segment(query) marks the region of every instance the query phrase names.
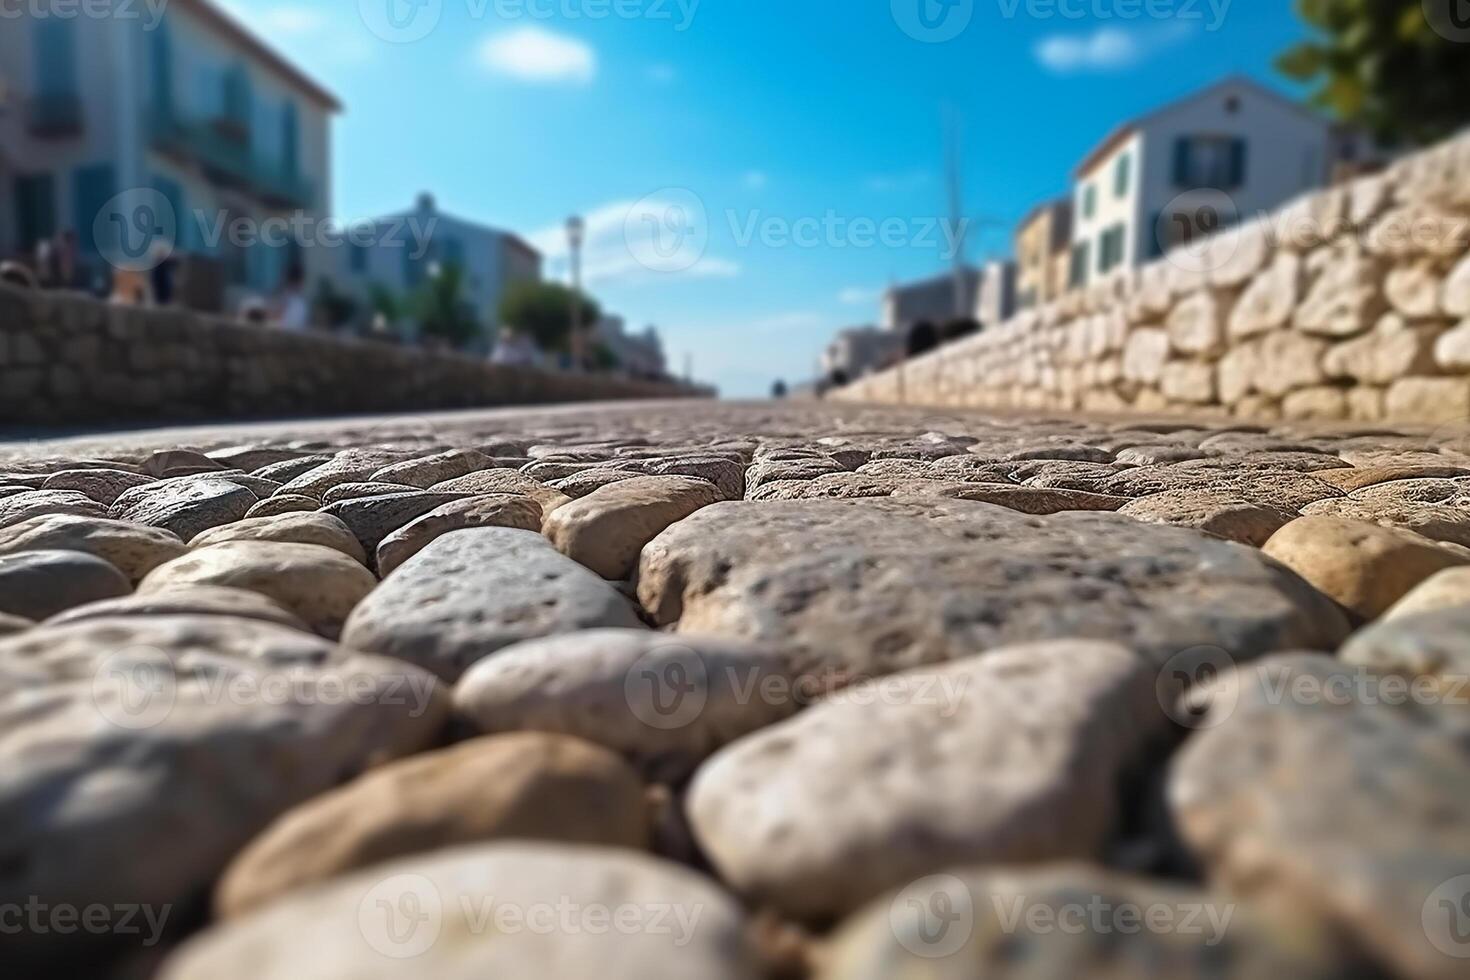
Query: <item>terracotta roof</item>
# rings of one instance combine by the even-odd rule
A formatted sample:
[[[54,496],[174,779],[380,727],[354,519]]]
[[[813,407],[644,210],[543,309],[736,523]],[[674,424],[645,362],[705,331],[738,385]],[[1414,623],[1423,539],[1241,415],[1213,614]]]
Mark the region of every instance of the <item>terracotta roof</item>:
[[[176,0],[182,5],[234,41],[248,49],[280,77],[331,112],[341,112],[344,107],[336,97],[277,52],[227,12],[209,0]]]

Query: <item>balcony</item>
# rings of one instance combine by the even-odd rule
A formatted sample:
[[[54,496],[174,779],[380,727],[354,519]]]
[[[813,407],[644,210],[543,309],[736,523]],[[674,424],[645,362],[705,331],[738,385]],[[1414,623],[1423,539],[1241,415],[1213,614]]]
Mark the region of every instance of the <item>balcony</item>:
[[[81,98],[75,94],[65,93],[38,96],[30,100],[27,106],[27,129],[30,134],[39,139],[65,139],[79,135],[83,129],[83,116]]]
[[[154,110],[149,117],[149,140],[154,149],[183,162],[198,164],[215,183],[236,188],[254,196],[270,207],[286,209],[310,209],[315,199],[314,183],[252,153],[248,132],[216,120],[193,122],[180,119],[172,113]]]

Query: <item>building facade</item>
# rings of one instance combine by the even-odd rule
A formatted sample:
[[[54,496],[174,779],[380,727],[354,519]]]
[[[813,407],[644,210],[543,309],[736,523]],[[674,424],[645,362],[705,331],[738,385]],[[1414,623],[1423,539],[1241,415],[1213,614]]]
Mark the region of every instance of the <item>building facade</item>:
[[[1034,208],[1021,222],[1017,229],[1014,245],[1016,260],[1016,304],[1019,309],[1026,309],[1047,303],[1060,297],[1068,288],[1072,237],[1072,206],[1070,198],[1063,197],[1047,202]]]
[[[664,347],[656,327],[649,325],[640,333],[632,334],[627,332],[625,319],[615,315],[604,315],[595,326],[593,332],[593,344],[601,345],[616,362],[613,370],[632,378],[651,380],[666,378],[668,374]]]
[[[993,260],[982,266],[976,309],[974,317],[983,329],[1000,325],[1015,314],[1017,307],[1017,267],[1015,262],[1007,260]]]
[[[1331,176],[1343,138],[1330,122],[1289,99],[1247,78],[1233,77],[1117,128],[1085,158],[1075,173],[1072,244],[1068,280],[1069,287],[1082,287],[1144,264],[1176,246],[1274,208],[1303,193],[1326,185]]]
[[[383,290],[402,301],[413,295],[432,277],[449,265],[458,266],[463,276],[463,297],[481,328],[482,338],[474,347],[487,350],[499,331],[499,307],[506,290],[516,282],[542,280],[542,256],[516,235],[461,219],[441,211],[432,195],[422,193],[412,210],[362,222],[353,222],[348,226],[345,247],[339,250],[335,278],[339,287],[368,307],[376,291]]]
[[[903,337],[896,331],[870,326],[859,326],[840,330],[820,355],[821,377],[830,384],[841,385],[890,366],[903,358]]]
[[[137,17],[61,17],[29,5],[0,31],[0,71],[8,98],[0,116],[0,188],[9,206],[0,209],[0,253],[30,257],[39,242],[73,234],[89,287],[105,288],[111,256],[169,228],[167,220],[135,229],[109,212],[121,193],[166,203],[173,220],[166,243],[214,286],[204,291],[206,307],[230,306],[243,296],[267,294],[279,287],[288,269],[299,267],[310,276],[321,261],[290,228],[318,226],[330,211],[330,120],[341,108],[335,98],[207,0],[173,0],[155,17],[139,4]],[[160,217],[152,206],[134,217]]]

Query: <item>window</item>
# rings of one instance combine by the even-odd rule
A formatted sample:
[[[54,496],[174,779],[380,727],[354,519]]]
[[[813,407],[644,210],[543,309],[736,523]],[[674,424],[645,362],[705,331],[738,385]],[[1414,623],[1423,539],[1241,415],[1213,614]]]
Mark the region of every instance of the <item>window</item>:
[[[1073,248],[1069,281],[1069,285],[1074,288],[1085,286],[1088,283],[1091,251],[1089,242],[1079,242]]]
[[[355,243],[349,243],[349,267],[352,274],[357,275],[365,275],[368,270],[368,250],[365,246]]]
[[[1096,189],[1094,185],[1089,184],[1084,190],[1083,197],[1083,215],[1085,219],[1090,219],[1094,216],[1096,207]]]
[[[1244,140],[1230,137],[1197,136],[1180,138],[1175,145],[1175,185],[1181,189],[1187,190],[1207,188],[1225,190],[1242,187],[1245,183],[1247,162],[1247,145]]]
[[[1127,196],[1130,184],[1131,172],[1131,156],[1125,153],[1116,161],[1114,176],[1114,191],[1115,197],[1121,199]]]
[[[464,249],[462,240],[452,237],[444,239],[442,254],[442,265],[446,267],[453,266],[465,271]]]
[[[226,73],[223,80],[223,112],[224,120],[229,123],[237,135],[243,139],[248,139],[254,110],[252,89],[246,70],[243,66],[235,66]]]
[[[18,244],[23,252],[32,252],[38,242],[52,237],[56,232],[55,181],[50,174],[19,176],[14,179],[13,190],[17,218]]]
[[[1124,262],[1126,228],[1122,223],[1110,227],[1102,236],[1100,241],[1099,264],[1099,273],[1107,274]]]

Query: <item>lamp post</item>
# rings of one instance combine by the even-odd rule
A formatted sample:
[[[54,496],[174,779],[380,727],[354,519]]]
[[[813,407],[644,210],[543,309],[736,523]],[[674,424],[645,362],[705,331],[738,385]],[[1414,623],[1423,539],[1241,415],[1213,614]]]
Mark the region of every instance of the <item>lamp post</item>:
[[[574,215],[567,220],[566,227],[569,245],[572,296],[571,301],[571,330],[569,344],[573,369],[580,370],[585,365],[584,339],[582,335],[581,270],[581,251],[585,237],[585,221],[579,216]]]

